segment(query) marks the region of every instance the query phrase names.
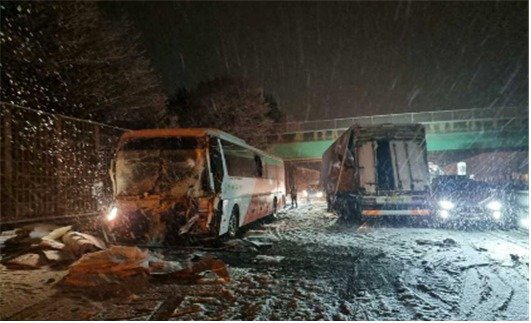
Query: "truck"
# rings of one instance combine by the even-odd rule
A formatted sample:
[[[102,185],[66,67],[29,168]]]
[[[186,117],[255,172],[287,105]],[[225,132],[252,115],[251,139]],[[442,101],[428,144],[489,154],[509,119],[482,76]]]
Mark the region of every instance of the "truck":
[[[354,124],[341,134],[323,154],[320,181],[320,185],[325,192],[329,211],[336,211],[341,219],[359,223],[363,220],[371,217],[392,216],[431,216],[431,209],[429,201],[430,189],[425,130],[421,124],[385,124],[365,126]]]

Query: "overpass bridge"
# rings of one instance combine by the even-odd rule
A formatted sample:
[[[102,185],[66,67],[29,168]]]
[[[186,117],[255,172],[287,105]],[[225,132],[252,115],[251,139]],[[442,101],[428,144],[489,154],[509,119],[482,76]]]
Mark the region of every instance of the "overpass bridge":
[[[527,107],[493,107],[482,108],[406,113],[345,118],[286,123],[282,125],[278,134],[268,137],[268,142],[272,143],[269,151],[287,161],[316,161],[321,159],[322,154],[341,133],[354,123],[362,125],[374,125],[386,123],[421,123],[426,127],[427,143],[428,152],[432,153],[436,152],[479,151],[502,149],[507,150],[528,150],[528,142],[529,116]]]

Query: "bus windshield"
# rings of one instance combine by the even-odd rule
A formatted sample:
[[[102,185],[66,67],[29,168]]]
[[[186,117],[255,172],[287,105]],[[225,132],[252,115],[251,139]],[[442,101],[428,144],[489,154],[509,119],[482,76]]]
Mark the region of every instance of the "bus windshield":
[[[198,182],[204,163],[204,143],[202,138],[190,137],[171,137],[167,138],[140,138],[127,141],[117,153],[115,170],[116,182],[116,196],[132,196],[160,194],[183,195]]]

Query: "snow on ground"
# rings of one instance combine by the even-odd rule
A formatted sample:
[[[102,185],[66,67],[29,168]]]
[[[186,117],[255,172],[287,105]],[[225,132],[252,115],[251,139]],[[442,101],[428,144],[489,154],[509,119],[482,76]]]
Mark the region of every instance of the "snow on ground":
[[[93,299],[84,294],[50,287],[46,293],[40,292],[41,298],[17,309],[0,302],[2,317],[12,319],[44,319],[49,320],[80,319],[237,320],[333,320],[528,320],[528,268],[529,252],[527,231],[465,231],[411,227],[379,221],[372,221],[359,227],[346,227],[337,223],[335,215],[325,212],[325,204],[318,203],[283,212],[273,221],[254,226],[246,233],[243,241],[234,241],[229,248],[218,249],[212,248],[173,248],[160,251],[170,259],[180,259],[197,255],[211,254],[229,263],[232,280],[229,284],[186,284],[178,282],[152,282],[147,289],[104,300]],[[9,277],[15,273],[2,269],[0,273],[1,291],[30,297],[32,291],[8,284]],[[50,283],[38,287],[54,285]]]

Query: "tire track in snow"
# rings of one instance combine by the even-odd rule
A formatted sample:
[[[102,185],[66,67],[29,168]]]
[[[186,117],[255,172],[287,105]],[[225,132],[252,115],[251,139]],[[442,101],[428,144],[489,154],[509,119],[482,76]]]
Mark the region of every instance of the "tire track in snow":
[[[515,230],[511,231],[490,231],[485,233],[489,236],[491,236],[496,238],[499,240],[505,241],[526,249],[529,250],[528,237],[529,236],[524,235],[518,230]]]
[[[511,279],[517,277],[507,277],[507,275],[511,275],[511,270],[514,274],[519,276],[519,273],[514,270],[514,268],[507,268],[506,276],[501,275],[498,270],[494,269],[493,272],[498,278],[502,282],[510,289],[508,295],[505,296],[505,299],[499,301],[500,305],[496,309],[496,318],[505,320],[508,319],[514,320],[515,319],[521,320],[524,316],[528,319],[528,280],[522,281],[522,279]],[[518,304],[518,302],[526,299],[525,303]],[[517,293],[519,297],[516,297]],[[518,283],[523,282],[524,284]]]
[[[505,313],[515,293],[515,289],[499,274],[497,268],[494,264],[490,266],[479,266],[473,267],[469,266],[464,268],[464,274],[465,280],[462,289],[461,303],[467,305],[466,310],[462,311],[464,316],[468,320],[493,320],[507,317]]]
[[[362,266],[364,270],[374,272],[373,278],[365,277],[359,272],[352,274],[336,266],[341,266],[340,262],[332,266],[337,269],[335,276],[325,277],[327,284],[331,284],[340,299],[353,297],[355,312],[349,319],[437,319],[493,319],[498,318],[523,319],[528,313],[514,311],[518,299],[526,299],[523,291],[510,286],[521,283],[524,277],[527,285],[527,275],[521,271],[522,266],[508,267],[502,268],[501,262],[488,257],[492,250],[485,249],[485,244],[499,241],[522,246],[523,242],[519,237],[513,238],[507,237],[512,233],[488,232],[465,232],[454,230],[447,230],[403,227],[366,227],[342,226],[334,223],[330,216],[311,212],[307,216],[289,215],[273,230],[286,243],[294,243],[304,250],[305,257],[317,258],[321,252],[332,252],[339,259],[343,257],[337,247],[351,253],[355,250],[382,250],[386,258],[393,259],[404,266],[405,270],[396,276],[397,281],[381,273],[379,268],[372,266]],[[389,290],[370,287],[363,298],[356,295],[356,287],[347,295],[341,291],[345,286],[374,280],[393,287]],[[505,280],[507,270],[515,277],[519,276],[514,282]],[[418,244],[416,239],[423,241],[431,241],[432,245]],[[339,279],[342,273],[346,274],[344,283]],[[453,243],[445,244],[446,239]],[[504,274],[499,276],[498,269]]]

